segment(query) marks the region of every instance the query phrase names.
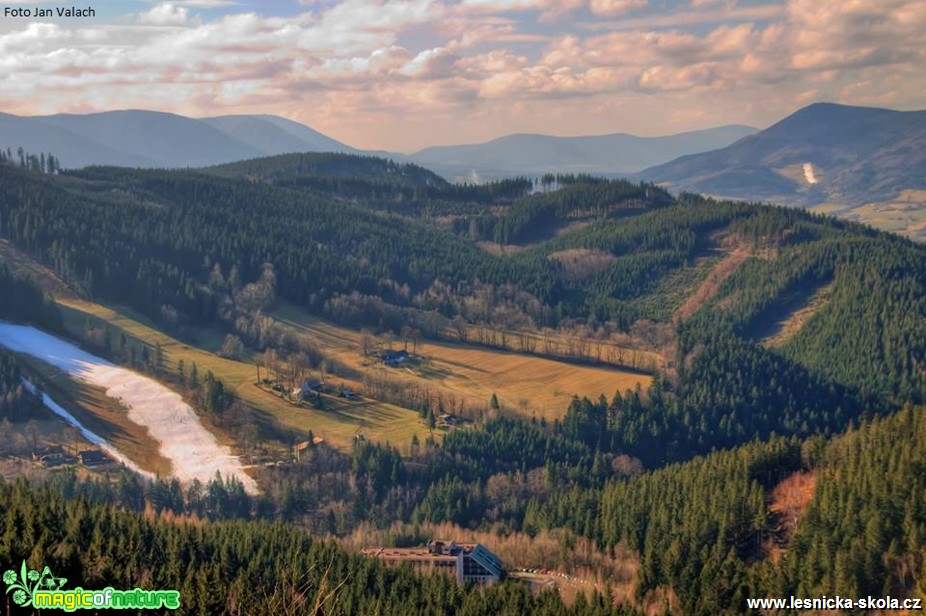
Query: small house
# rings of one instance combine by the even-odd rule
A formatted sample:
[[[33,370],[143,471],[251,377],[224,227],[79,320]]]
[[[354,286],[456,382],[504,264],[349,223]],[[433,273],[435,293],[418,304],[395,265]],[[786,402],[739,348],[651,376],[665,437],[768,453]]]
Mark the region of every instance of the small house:
[[[383,364],[394,367],[399,366],[407,362],[409,358],[409,355],[407,351],[403,349],[403,350],[384,352],[380,357]]]
[[[64,450],[59,446],[49,446],[41,450],[32,452],[33,459],[44,466],[53,466],[64,463],[66,456]]]
[[[86,450],[78,452],[78,461],[85,466],[96,466],[104,464],[109,461],[108,457],[100,450]]]

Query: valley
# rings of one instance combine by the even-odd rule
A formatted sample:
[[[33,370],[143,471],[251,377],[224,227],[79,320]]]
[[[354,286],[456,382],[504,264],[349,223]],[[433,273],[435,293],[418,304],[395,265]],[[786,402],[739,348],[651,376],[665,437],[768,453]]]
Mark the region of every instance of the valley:
[[[513,575],[499,590],[580,607],[610,595],[612,610],[712,613],[739,602],[715,577],[720,569],[746,593],[770,593],[763,576],[778,576],[787,585],[806,578],[822,590],[830,581],[795,572],[795,558],[814,563],[813,541],[835,541],[833,485],[856,491],[841,450],[896,439],[887,456],[862,456],[870,474],[894,468],[906,481],[857,500],[890,499],[892,519],[908,519],[865,544],[840,543],[839,552],[868,563],[840,573],[839,585],[870,589],[865,579],[889,579],[915,555],[918,518],[905,486],[915,485],[926,377],[926,283],[922,245],[864,227],[791,209],[668,193],[652,184],[567,175],[546,178],[548,190],[536,192],[530,182],[506,181],[478,186],[451,185],[425,169],[351,155],[299,154],[245,161],[201,171],[98,168],[51,174],[0,165],[0,286],[4,349],[0,351],[1,406],[16,444],[0,466],[5,474],[31,477],[37,494],[85,494],[141,515],[139,523],[177,530],[188,519],[212,533],[286,533],[351,560],[371,542],[397,548],[425,543],[444,532],[497,553]],[[83,425],[141,467],[141,476],[111,463],[94,469],[70,462],[47,466],[28,459],[40,443],[68,451],[90,446],[42,410],[42,402],[19,384],[34,381]],[[53,353],[23,346],[22,331],[73,342]],[[889,583],[897,594],[917,593],[918,576]],[[378,567],[374,575],[429,579]],[[897,561],[883,558],[889,536],[897,553]],[[32,496],[6,495],[11,508]]]
[[[1,616],[77,610],[207,616],[760,616],[913,614],[926,596],[926,0],[872,0],[507,0],[148,0],[52,10],[30,0],[0,24],[0,556]]]

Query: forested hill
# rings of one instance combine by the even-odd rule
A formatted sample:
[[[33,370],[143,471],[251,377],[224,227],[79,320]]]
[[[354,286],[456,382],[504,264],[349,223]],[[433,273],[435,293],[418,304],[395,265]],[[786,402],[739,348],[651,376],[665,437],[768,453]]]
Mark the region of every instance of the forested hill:
[[[428,170],[413,164],[403,164],[376,157],[331,153],[294,153],[242,161],[206,168],[203,172],[223,177],[260,179],[272,182],[296,182],[301,179],[312,178],[348,178],[357,180],[376,181],[388,184],[411,187],[440,187],[449,185],[444,179]]]
[[[18,568],[24,560],[37,567],[49,566],[55,575],[71,582],[64,589],[117,587],[179,590],[182,614],[294,614],[434,614],[461,615],[518,614],[600,616],[637,613],[631,608],[607,606],[600,594],[593,602],[582,601],[568,608],[553,589],[534,596],[525,584],[503,583],[483,589],[474,586],[458,587],[454,579],[437,572],[424,578],[407,567],[390,568],[375,559],[349,555],[331,543],[322,541],[291,525],[235,522],[202,523],[194,518],[171,515],[160,518],[129,512],[111,505],[89,504],[85,498],[66,499],[54,488],[29,488],[24,481],[12,485],[0,481],[0,507],[6,513],[0,521],[0,563]]]
[[[528,194],[528,182],[411,188],[404,182],[422,172],[382,161],[326,156],[307,159],[293,157],[241,163],[234,175],[251,172],[292,178],[301,159],[318,171],[348,162],[379,172],[375,195],[359,189],[347,199],[332,185],[301,186],[220,177],[187,171],[152,171],[97,168],[49,176],[0,165],[0,235],[97,299],[130,305],[160,323],[230,326],[229,305],[245,311],[272,310],[272,295],[245,304],[240,290],[270,272],[276,296],[349,325],[398,332],[408,326],[428,336],[444,336],[451,322],[477,324],[511,332],[556,328],[576,339],[592,341],[620,335],[665,353],[670,367],[638,404],[578,406],[573,414],[575,431],[657,464],[776,433],[804,435],[837,431],[865,410],[876,411],[923,399],[926,385],[926,249],[896,237],[786,209],[681,196],[677,200],[653,185],[578,176],[547,176]],[[390,181],[391,169],[408,171],[402,180]]]

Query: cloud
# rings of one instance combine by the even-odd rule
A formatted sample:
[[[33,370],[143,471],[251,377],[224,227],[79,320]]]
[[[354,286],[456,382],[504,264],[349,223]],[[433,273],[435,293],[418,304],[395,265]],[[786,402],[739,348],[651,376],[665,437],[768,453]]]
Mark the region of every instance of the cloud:
[[[753,122],[783,116],[801,102],[823,99],[923,107],[926,84],[926,5],[920,0],[792,0],[744,5],[728,0],[692,0],[669,12],[649,8],[644,0],[312,0],[293,16],[271,17],[243,8],[217,14],[195,10],[230,5],[219,0],[164,1],[115,23],[6,23],[0,37],[0,109],[22,113],[137,107],[151,107],[195,115],[256,112],[281,113],[332,130],[336,136],[361,146],[392,147],[459,135],[472,136],[462,125],[477,123],[484,131],[541,130],[554,121],[589,132],[636,131],[698,128],[711,120]],[[418,127],[392,130],[392,124]],[[677,113],[683,106],[699,113]]]
[[[144,24],[163,26],[181,26],[187,24],[189,20],[189,16],[188,9],[173,2],[165,2],[154,7],[148,11],[141,13],[138,17],[138,22]]]
[[[592,13],[598,16],[611,17],[645,9],[648,7],[648,0],[590,0],[589,4],[589,8]]]

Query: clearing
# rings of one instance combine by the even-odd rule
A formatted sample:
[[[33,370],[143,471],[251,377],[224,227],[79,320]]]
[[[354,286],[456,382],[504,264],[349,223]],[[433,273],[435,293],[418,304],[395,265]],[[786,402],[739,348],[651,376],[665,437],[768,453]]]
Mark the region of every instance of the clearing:
[[[797,334],[808,320],[822,307],[829,301],[833,285],[831,283],[817,288],[795,292],[783,302],[780,314],[784,315],[778,319],[770,318],[765,326],[760,327],[757,336],[761,341],[762,345],[767,348],[777,348],[783,346]]]
[[[349,450],[359,432],[371,440],[391,443],[407,451],[414,434],[422,443],[430,433],[415,411],[372,399],[353,400],[326,397],[324,410],[295,405],[275,394],[255,386],[256,368],[254,364],[223,358],[180,341],[161,331],[144,317],[126,308],[111,308],[81,300],[57,298],[58,304],[64,316],[66,327],[76,339],[81,339],[88,324],[97,327],[107,326],[117,334],[123,333],[129,338],[153,346],[160,343],[163,352],[165,369],[175,370],[179,361],[183,360],[188,369],[195,362],[201,375],[210,370],[231,391],[248,406],[260,424],[263,436],[281,442],[288,448],[294,441],[303,439],[310,431],[341,450]],[[218,433],[220,443],[234,445],[233,440]],[[359,383],[345,378],[345,387],[359,388]]]
[[[786,549],[798,525],[814,495],[816,483],[816,474],[812,471],[798,471],[788,476],[775,486],[769,496],[767,520],[768,535],[762,547],[764,555],[777,563],[781,559],[782,551]]]
[[[749,251],[741,247],[736,247],[728,253],[716,263],[698,287],[673,314],[672,320],[676,325],[688,319],[702,306],[716,295],[722,283],[738,270],[751,255]]]
[[[388,368],[361,354],[361,333],[311,315],[290,304],[281,306],[274,314],[280,321],[312,336],[327,356],[356,373],[392,380],[427,389],[432,393],[476,409],[485,409],[494,392],[502,407],[526,416],[534,415],[550,420],[562,418],[574,394],[596,398],[601,394],[611,397],[616,392],[635,388],[638,384],[645,389],[651,381],[651,376],[637,372],[607,367],[567,363],[537,356],[450,342],[418,341],[412,350],[421,360],[404,367]]]

